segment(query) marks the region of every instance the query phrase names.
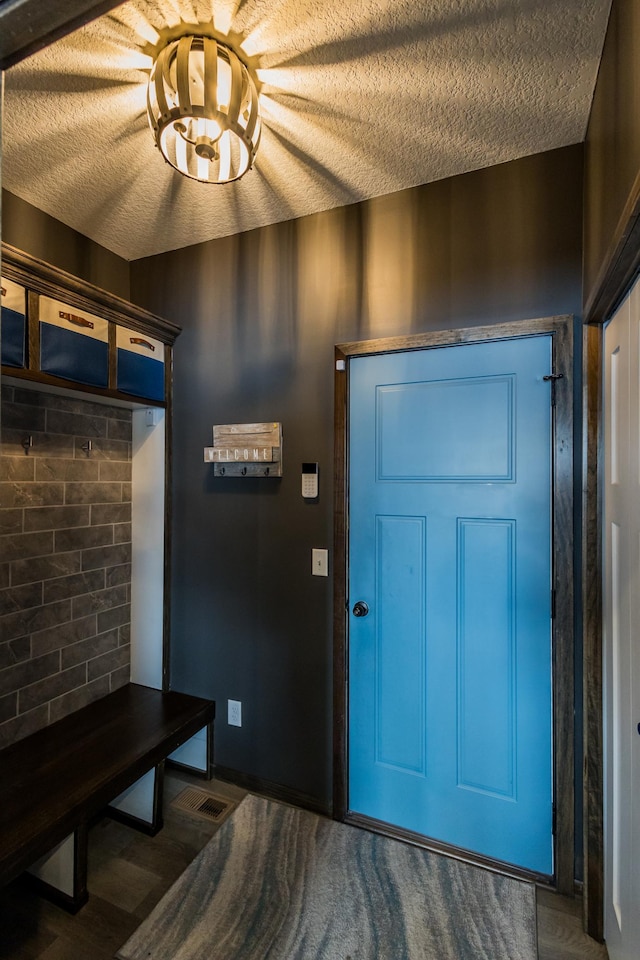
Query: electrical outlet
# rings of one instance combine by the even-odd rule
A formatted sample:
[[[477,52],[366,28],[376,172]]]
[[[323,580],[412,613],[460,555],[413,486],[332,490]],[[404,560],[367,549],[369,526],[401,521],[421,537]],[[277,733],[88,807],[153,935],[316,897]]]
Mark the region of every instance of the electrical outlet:
[[[242,703],[239,701],[228,699],[228,724],[239,727],[242,727]]]

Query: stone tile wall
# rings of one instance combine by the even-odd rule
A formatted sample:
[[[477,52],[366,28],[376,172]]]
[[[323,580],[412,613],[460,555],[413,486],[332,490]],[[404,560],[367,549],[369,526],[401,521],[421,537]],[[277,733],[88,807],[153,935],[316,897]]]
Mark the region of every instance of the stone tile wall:
[[[0,484],[0,748],[9,744],[127,683],[130,675],[131,468],[131,411],[121,408],[3,384],[1,405]],[[34,444],[25,455],[22,441],[31,434]],[[82,447],[92,440],[90,454]]]

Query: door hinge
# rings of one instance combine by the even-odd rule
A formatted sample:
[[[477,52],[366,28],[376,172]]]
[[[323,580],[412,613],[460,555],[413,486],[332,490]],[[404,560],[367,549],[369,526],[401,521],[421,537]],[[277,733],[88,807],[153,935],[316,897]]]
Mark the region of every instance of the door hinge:
[[[556,590],[552,588],[551,593],[551,618],[553,621],[556,617]]]
[[[560,373],[558,374],[552,374],[543,376],[543,381],[550,382],[551,386],[551,405],[555,407],[556,401],[556,382],[560,379],[564,378],[564,374]]]

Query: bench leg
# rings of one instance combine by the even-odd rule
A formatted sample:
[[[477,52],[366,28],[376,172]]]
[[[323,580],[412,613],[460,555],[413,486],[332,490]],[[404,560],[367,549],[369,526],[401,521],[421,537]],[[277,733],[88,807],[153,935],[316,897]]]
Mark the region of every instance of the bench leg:
[[[187,770],[207,780],[211,779],[213,775],[213,721],[204,727],[167,757],[170,765]]]
[[[88,900],[87,883],[87,862],[88,830],[86,824],[80,824],[76,830],[46,855],[40,859],[28,869],[30,881],[43,896],[72,913],[77,912]]]
[[[107,809],[108,815],[153,837],[163,826],[162,810],[162,803],[164,768],[164,761],[151,770],[111,802]]]

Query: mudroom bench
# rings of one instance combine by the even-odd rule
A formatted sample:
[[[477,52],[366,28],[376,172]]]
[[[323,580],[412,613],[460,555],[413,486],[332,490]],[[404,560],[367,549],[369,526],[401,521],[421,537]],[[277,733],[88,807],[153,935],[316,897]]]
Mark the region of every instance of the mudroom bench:
[[[172,691],[166,692],[131,683],[84,708],[0,751],[0,885],[4,885],[27,869],[51,897],[73,912],[87,902],[87,841],[89,821],[103,810],[152,834],[162,827],[162,773],[165,759],[183,743],[205,728],[210,738],[216,704],[210,701]]]

